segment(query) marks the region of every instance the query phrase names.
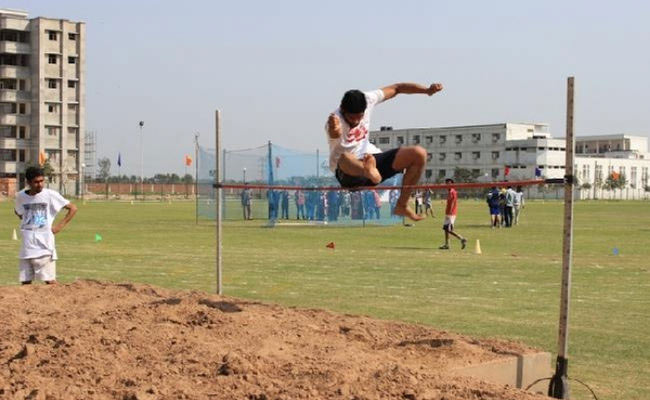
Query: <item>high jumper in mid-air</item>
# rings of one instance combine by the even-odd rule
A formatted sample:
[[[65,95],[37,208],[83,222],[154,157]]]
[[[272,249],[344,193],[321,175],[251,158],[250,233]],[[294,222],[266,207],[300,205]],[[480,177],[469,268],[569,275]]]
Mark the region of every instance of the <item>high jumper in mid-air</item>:
[[[329,115],[326,128],[330,151],[329,165],[342,187],[350,189],[368,186],[375,186],[396,174],[404,172],[403,186],[417,185],[426,162],[427,152],[420,146],[408,146],[396,148],[383,152],[369,141],[369,133],[370,119],[374,106],[399,94],[425,94],[430,96],[442,90],[442,84],[436,83],[426,86],[413,83],[397,83],[374,91],[364,92],[357,90],[350,90],[345,93],[338,108]],[[401,192],[394,209],[394,214],[407,217],[415,221],[423,219],[407,206],[412,189],[405,188]]]

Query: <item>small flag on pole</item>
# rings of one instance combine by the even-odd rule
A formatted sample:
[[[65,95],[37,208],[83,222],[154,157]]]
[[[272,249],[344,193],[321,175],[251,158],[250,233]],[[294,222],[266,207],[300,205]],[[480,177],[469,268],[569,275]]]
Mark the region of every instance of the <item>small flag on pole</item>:
[[[611,175],[612,179],[615,180],[619,180],[620,176],[620,173],[616,172],[612,172]]]
[[[118,167],[121,167],[122,166],[121,157],[121,153],[118,153],[118,157],[117,162]]]
[[[537,167],[535,169],[535,177],[541,177],[541,169]]]
[[[276,168],[280,168],[281,162],[281,161],[280,157],[276,157],[275,161],[276,167]]]
[[[510,172],[510,167],[508,166],[505,167],[504,176],[508,177],[506,176],[509,176]]]
[[[100,234],[96,233],[95,236],[95,242],[99,242],[102,241],[102,236]]]
[[[42,166],[46,163],[47,159],[45,152],[42,149],[39,153],[39,165]]]
[[[192,165],[192,161],[193,161],[191,156],[187,155],[185,155],[185,164],[186,166],[190,166]]]

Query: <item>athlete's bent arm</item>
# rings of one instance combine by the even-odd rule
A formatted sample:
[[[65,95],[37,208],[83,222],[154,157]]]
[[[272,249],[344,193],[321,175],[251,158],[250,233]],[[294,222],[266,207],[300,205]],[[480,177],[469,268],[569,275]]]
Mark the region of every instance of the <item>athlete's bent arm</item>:
[[[430,96],[444,89],[442,83],[434,83],[429,86],[424,86],[419,84],[413,83],[397,83],[383,88],[382,89],[384,96],[384,100],[388,100],[394,97],[398,94],[426,94]]]

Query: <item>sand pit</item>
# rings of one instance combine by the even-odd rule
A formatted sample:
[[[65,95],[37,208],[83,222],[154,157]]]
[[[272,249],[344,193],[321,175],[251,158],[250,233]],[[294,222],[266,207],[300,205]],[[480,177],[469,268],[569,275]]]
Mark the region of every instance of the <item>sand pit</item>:
[[[478,340],[421,326],[375,320],[365,317],[341,315],[319,310],[295,309],[194,292],[174,291],[143,285],[80,281],[67,285],[0,288],[0,398],[17,399],[414,399],[485,399],[532,400],[546,397],[469,378],[453,376],[450,370],[535,350],[519,344],[494,340]]]

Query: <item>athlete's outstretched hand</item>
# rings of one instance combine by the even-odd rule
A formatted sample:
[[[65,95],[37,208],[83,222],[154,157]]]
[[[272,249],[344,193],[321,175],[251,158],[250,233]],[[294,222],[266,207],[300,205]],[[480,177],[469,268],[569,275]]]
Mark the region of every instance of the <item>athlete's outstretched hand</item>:
[[[341,123],[338,117],[333,113],[332,112],[329,116],[328,121],[328,131],[331,138],[338,138],[341,136],[342,132]]]
[[[430,85],[430,86],[427,90],[427,94],[430,96],[438,92],[443,90],[443,85],[440,83],[434,83]]]

